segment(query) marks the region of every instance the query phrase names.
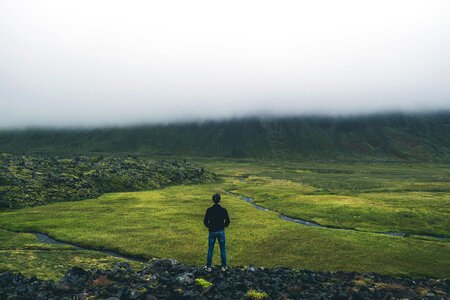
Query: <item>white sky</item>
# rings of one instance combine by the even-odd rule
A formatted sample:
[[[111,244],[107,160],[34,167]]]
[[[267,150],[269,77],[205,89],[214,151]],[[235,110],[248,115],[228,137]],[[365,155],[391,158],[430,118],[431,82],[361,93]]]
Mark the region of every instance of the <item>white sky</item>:
[[[39,125],[44,126],[86,126],[217,118],[262,114],[349,114],[388,111],[450,110],[450,0],[385,0],[275,1],[251,0],[229,1],[171,1],[54,0],[0,0],[0,127]]]

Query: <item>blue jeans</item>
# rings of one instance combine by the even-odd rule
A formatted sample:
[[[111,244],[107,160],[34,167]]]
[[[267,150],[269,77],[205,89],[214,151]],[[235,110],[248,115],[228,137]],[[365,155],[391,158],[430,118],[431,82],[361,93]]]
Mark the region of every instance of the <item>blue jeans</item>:
[[[207,263],[207,267],[211,267],[212,265],[212,260],[214,248],[216,240],[217,239],[219,240],[219,244],[221,253],[221,259],[222,267],[226,267],[227,263],[226,258],[225,230],[220,230],[222,231],[213,232],[209,232],[208,241],[208,248]]]

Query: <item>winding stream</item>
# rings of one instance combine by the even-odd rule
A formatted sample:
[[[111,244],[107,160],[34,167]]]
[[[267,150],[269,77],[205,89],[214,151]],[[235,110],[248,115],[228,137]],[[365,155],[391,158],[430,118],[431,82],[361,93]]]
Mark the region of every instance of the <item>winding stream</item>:
[[[279,214],[280,219],[291,222],[307,226],[322,228],[337,230],[345,230],[362,232],[393,236],[406,237],[416,237],[431,238],[435,241],[444,242],[448,242],[448,238],[443,236],[408,233],[398,231],[394,232],[376,232],[366,231],[350,228],[341,228],[329,226],[325,226],[314,222],[301,219],[297,218],[290,217],[271,209],[255,204],[252,198],[250,197],[233,192],[228,191],[224,191],[225,193],[230,194],[236,196],[245,201],[253,206],[257,209],[265,211],[269,211],[274,212]]]
[[[140,262],[145,262],[149,261],[141,258],[132,257],[124,255],[121,254],[113,251],[101,249],[93,248],[89,248],[83,247],[79,245],[67,242],[60,241],[53,238],[44,233],[36,232],[27,232],[33,234],[34,234],[39,241],[43,243],[49,244],[62,245],[69,245],[79,250],[86,250],[93,251],[107,255],[128,260]]]

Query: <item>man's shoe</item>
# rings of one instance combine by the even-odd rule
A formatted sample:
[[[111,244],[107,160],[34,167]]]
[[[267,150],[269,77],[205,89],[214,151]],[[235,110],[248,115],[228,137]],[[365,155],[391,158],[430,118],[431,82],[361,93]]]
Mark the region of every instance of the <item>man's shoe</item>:
[[[211,272],[212,271],[211,267],[205,266],[204,269],[206,272]]]
[[[225,272],[227,269],[227,267],[222,267],[221,270],[223,272]]]

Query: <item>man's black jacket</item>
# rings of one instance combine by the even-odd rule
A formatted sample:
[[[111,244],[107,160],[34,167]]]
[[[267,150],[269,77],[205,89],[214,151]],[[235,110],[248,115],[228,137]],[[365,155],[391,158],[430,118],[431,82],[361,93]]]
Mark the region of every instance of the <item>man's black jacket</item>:
[[[209,232],[214,232],[223,230],[225,226],[226,227],[230,224],[230,220],[226,209],[220,206],[220,204],[214,204],[214,205],[207,209],[204,219],[204,223],[207,228],[208,226]]]

